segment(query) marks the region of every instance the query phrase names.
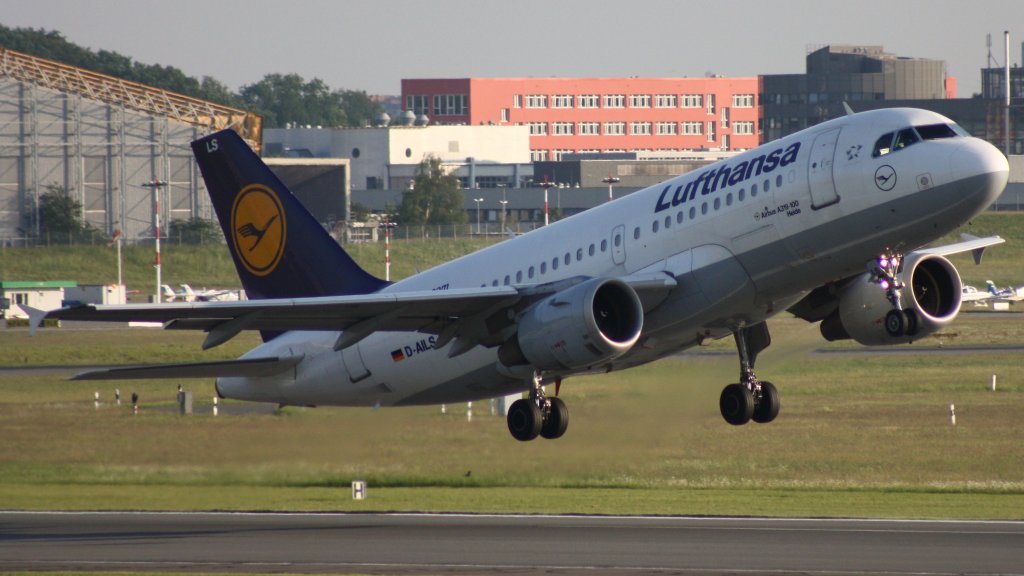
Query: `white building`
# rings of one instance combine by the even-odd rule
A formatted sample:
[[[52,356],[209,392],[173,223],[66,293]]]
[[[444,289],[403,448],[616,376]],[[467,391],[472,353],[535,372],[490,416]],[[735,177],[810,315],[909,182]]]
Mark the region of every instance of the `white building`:
[[[351,168],[351,185],[353,189],[405,189],[414,177],[419,163],[430,156],[436,157],[469,188],[520,187],[533,173],[529,145],[529,128],[525,126],[446,126],[396,126],[373,128],[329,128],[299,127],[263,130],[264,153],[268,156],[331,158],[349,158]]]

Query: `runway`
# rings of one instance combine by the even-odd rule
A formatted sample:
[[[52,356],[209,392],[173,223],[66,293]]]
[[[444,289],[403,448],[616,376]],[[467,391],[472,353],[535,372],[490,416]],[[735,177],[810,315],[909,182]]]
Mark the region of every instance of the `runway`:
[[[432,515],[400,514],[86,513],[0,512],[0,570],[39,570],[346,573],[401,574],[413,573],[514,574],[633,574],[650,572],[690,574],[1024,574],[1024,522],[973,522],[660,517]]]

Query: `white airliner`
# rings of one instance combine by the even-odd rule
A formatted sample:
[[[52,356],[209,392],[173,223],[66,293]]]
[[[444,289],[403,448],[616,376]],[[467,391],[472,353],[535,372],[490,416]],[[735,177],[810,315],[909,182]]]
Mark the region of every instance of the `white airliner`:
[[[82,379],[214,377],[221,397],[293,405],[411,405],[477,400],[528,390],[530,396],[513,403],[506,422],[515,439],[557,438],[567,430],[568,411],[564,402],[544,387],[577,374],[616,371],[647,363],[713,339],[734,336],[740,359],[739,382],[724,387],[719,409],[729,424],[773,421],[780,407],[778,389],[754,375],[756,355],[771,343],[766,320],[785,311],[820,325],[825,339],[852,338],[865,345],[907,344],[952,323],[961,305],[961,280],[946,255],[972,250],[978,260],[984,248],[1003,239],[970,237],[949,247],[922,248],[980,214],[1002,191],[1008,178],[1008,160],[992,145],[972,137],[946,117],[920,109],[889,109],[849,115],[827,122],[394,283],[376,279],[357,266],[233,131],[222,131],[195,141],[192,146],[250,301],[130,306],[76,306],[52,312],[47,317],[75,320],[161,320],[168,329],[206,330],[205,348],[218,345],[245,330],[261,330],[265,342],[235,361],[112,369],[80,375]]]

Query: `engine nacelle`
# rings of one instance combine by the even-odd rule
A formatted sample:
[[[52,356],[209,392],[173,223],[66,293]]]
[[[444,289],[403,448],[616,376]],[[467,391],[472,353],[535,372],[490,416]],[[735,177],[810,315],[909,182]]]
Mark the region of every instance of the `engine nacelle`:
[[[902,294],[902,307],[912,318],[908,323],[908,334],[895,337],[886,332],[885,315],[893,309],[884,290],[875,283],[869,281],[869,273],[860,276],[841,288],[838,294],[838,308],[822,321],[820,329],[823,336],[830,341],[851,338],[864,345],[883,345],[908,343],[933,333],[951,323],[957,315],[961,305],[962,283],[956,268],[945,257],[928,254],[912,254],[905,258],[897,278],[905,285]]]
[[[627,352],[638,341],[643,323],[643,309],[637,294],[628,284],[617,279],[595,278],[549,296],[526,309],[519,319],[517,335],[499,348],[499,360],[506,366],[529,364],[540,370],[584,369],[616,358]]]

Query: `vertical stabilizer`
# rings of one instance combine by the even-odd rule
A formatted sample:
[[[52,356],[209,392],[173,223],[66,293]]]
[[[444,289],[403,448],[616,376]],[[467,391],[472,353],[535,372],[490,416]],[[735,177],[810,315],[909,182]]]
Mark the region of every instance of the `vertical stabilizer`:
[[[233,130],[224,130],[193,142],[192,147],[244,288],[250,299],[287,298],[374,293],[388,283],[361,269],[342,248],[298,201],[276,176]]]

